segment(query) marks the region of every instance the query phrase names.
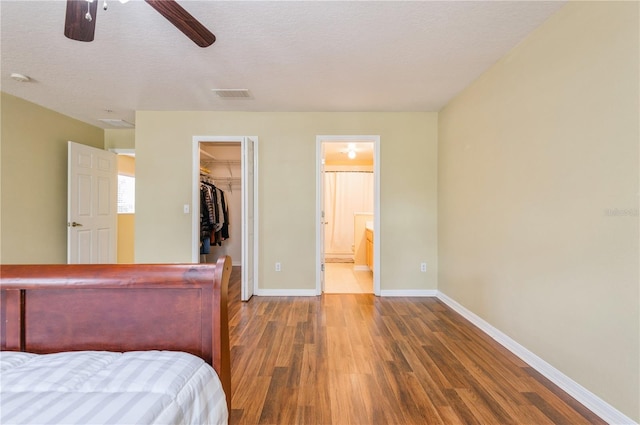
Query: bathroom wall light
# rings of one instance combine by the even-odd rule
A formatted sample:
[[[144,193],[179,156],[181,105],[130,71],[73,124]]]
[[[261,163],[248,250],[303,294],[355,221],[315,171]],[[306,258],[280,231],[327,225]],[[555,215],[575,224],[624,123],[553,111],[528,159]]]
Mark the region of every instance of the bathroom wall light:
[[[350,159],[354,159],[356,157],[356,153],[355,150],[349,150],[348,153],[348,158]]]

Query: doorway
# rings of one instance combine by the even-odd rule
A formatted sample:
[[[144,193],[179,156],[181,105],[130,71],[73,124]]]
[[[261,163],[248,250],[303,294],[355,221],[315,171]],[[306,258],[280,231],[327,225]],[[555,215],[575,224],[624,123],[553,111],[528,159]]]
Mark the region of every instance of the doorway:
[[[135,151],[132,149],[113,149],[112,151],[117,154],[117,167],[118,171],[117,194],[117,263],[128,264],[135,262],[135,242],[134,238],[135,232]]]
[[[231,257],[234,266],[242,266],[242,228],[239,224],[242,218],[241,142],[200,142],[200,184],[216,190],[214,198],[208,197],[212,200],[211,205],[220,217],[214,221],[221,223],[218,231],[208,229],[206,241],[200,240],[199,263],[215,263],[219,257],[227,255]],[[209,219],[208,209],[206,215]],[[201,228],[201,233],[205,230]],[[202,200],[200,206],[202,209]]]
[[[316,287],[318,293],[372,293],[379,294],[379,271],[376,266],[379,248],[379,232],[374,231],[379,227],[379,170],[377,158],[379,158],[379,136],[317,136],[317,143],[317,257],[318,269]]]
[[[215,263],[220,256],[227,255],[231,256],[233,265],[242,267],[241,280],[241,299],[248,302],[257,287],[257,180],[257,137],[243,137],[195,136],[193,140],[192,250],[192,260],[196,263]],[[201,224],[201,212],[211,218],[206,227]],[[205,192],[210,195],[205,202],[200,195]]]

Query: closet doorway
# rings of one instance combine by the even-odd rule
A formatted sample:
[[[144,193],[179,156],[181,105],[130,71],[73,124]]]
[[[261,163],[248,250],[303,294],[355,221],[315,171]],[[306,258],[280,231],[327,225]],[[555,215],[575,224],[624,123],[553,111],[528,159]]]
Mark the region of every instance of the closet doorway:
[[[193,261],[197,263],[215,263],[221,255],[230,255],[234,266],[242,266],[241,300],[248,301],[257,289],[257,204],[257,137],[243,137],[197,136],[193,138],[192,253]],[[211,226],[201,224],[201,211],[205,220]],[[206,191],[207,196],[204,201],[202,196]]]
[[[316,231],[318,269],[316,283],[317,293],[374,293],[379,295],[379,271],[376,266],[379,262],[379,225],[379,170],[377,158],[379,158],[379,136],[317,136],[317,224]]]

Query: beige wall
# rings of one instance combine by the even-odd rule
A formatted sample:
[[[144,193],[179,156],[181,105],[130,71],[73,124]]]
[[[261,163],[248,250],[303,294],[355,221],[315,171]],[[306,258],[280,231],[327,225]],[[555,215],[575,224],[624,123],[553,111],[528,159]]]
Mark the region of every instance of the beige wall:
[[[315,289],[316,136],[353,134],[380,135],[381,223],[381,289],[436,289],[437,267],[436,179],[437,175],[437,113],[254,113],[232,112],[162,112],[140,111],[136,115],[137,193],[136,262],[191,261],[191,215],[183,215],[183,204],[191,203],[192,155],[192,136],[197,135],[251,135],[259,137],[259,282],[262,289]],[[426,260],[431,266],[429,273],[419,273],[419,263]],[[274,272],[274,262],[282,262],[282,272]]]
[[[134,238],[135,230],[135,214],[125,213],[127,214],[120,213],[117,217],[117,263],[131,264],[135,262]]]
[[[118,174],[121,174],[135,177],[135,157],[127,155],[118,155],[117,160]]]
[[[67,175],[67,142],[72,141],[99,148],[103,148],[104,138],[103,130],[7,94],[1,93],[2,108],[1,182],[1,245],[0,262],[5,263],[66,263]]]
[[[117,218],[117,263],[135,263],[134,245],[135,227],[135,214],[131,213],[118,213]],[[118,173],[121,174],[135,177],[135,158],[127,155],[118,155]]]
[[[104,149],[135,149],[135,129],[104,129]]]
[[[634,420],[640,420],[639,365],[639,248],[638,243],[639,46],[638,3],[578,2],[566,6],[448,105],[439,116],[439,289],[447,294]]]

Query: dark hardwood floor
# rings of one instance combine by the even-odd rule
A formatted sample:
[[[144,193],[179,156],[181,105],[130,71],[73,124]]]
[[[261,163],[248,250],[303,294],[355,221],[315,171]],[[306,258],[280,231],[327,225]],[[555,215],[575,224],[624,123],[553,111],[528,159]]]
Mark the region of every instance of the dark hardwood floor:
[[[232,399],[231,424],[532,424],[605,424],[602,420],[444,304],[435,298],[378,298],[369,294],[327,295],[319,297],[254,297],[247,303],[240,302],[240,269],[234,266],[230,286],[230,324],[232,379]]]

